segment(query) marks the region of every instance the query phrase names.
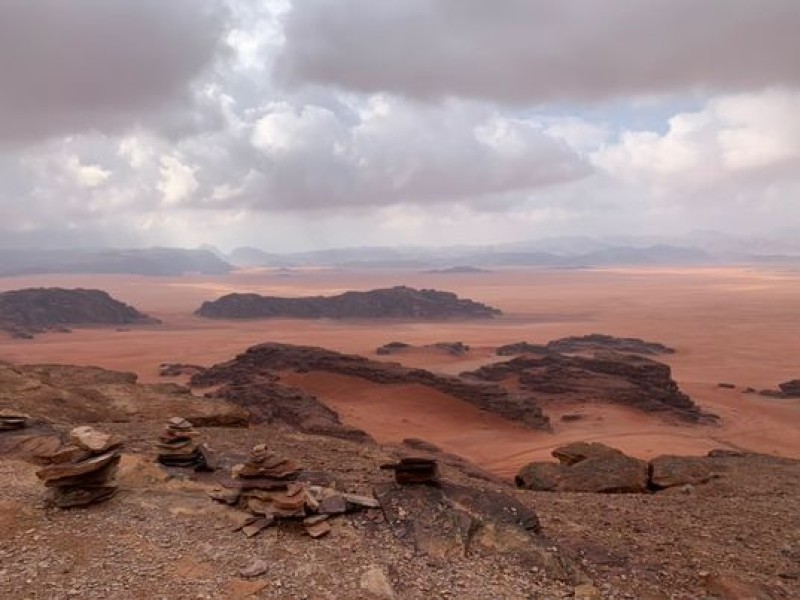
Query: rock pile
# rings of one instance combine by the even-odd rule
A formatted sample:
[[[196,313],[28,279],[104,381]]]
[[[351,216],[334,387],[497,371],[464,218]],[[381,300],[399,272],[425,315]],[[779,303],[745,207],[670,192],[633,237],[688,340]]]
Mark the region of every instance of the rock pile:
[[[541,491],[610,493],[648,493],[681,486],[704,484],[718,476],[712,456],[706,457],[695,457],[664,455],[652,459],[649,463],[627,455],[616,449],[599,443],[577,442],[553,449],[552,454],[560,463],[533,462],[523,467],[514,479],[519,488]]]
[[[17,412],[6,410],[0,410],[0,432],[5,431],[19,430],[28,427],[29,423],[29,416]]]
[[[231,471],[232,480],[222,482],[223,487],[212,491],[210,495],[215,500],[244,510],[252,515],[236,527],[248,537],[252,537],[281,520],[293,520],[301,523],[306,533],[315,540],[330,533],[331,527],[328,520],[332,517],[356,510],[379,507],[379,503],[374,498],[339,492],[331,487],[313,485],[310,481],[301,479],[303,472],[299,464],[290,459],[279,457],[269,451],[265,443],[253,447],[246,463],[234,466]]]
[[[173,467],[192,467],[196,470],[214,470],[214,465],[207,447],[199,441],[200,433],[195,430],[191,422],[182,417],[171,417],[167,422],[165,430],[159,438],[157,445],[159,452],[156,460],[163,465]]]
[[[87,426],[82,426],[71,430],[69,443],[63,446],[49,457],[51,464],[35,473],[51,491],[47,499],[48,504],[61,508],[78,507],[105,501],[115,494],[118,488],[114,479],[121,454],[122,438],[104,433]]]

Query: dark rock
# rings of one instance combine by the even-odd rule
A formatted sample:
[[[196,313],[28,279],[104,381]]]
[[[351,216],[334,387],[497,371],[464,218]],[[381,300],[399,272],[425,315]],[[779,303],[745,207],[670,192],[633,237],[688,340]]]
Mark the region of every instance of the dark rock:
[[[130,324],[154,324],[158,321],[115,299],[104,291],[89,289],[29,288],[0,293],[0,329],[8,331],[16,337],[29,337],[35,334],[50,330],[63,330],[65,325],[107,325]]]
[[[787,397],[796,398],[800,398],[800,379],[795,379],[779,384],[780,389]]]
[[[735,389],[736,385],[732,383],[721,382],[717,384],[717,387],[727,389]]]
[[[711,458],[719,458],[742,457],[746,455],[746,453],[739,450],[729,449],[713,449],[708,452],[707,456]]]
[[[438,469],[437,462],[431,459],[414,457],[407,457],[402,459],[396,464],[385,464],[381,466],[381,469],[394,471],[396,482],[401,485],[418,484],[435,484],[438,480]]]
[[[585,415],[577,414],[565,414],[560,417],[561,421],[566,422],[575,422],[583,419]]]
[[[450,292],[425,289],[420,290],[403,286],[379,289],[364,292],[350,291],[337,296],[323,297],[283,298],[262,296],[255,294],[230,294],[213,301],[206,302],[196,311],[198,315],[209,318],[232,319],[245,319],[279,317],[298,318],[331,318],[335,319],[358,318],[398,318],[409,319],[488,318],[502,314],[498,309],[467,299],[462,299]]]
[[[406,349],[412,347],[411,345],[406,343],[397,341],[393,341],[383,345],[376,350],[376,354],[381,355],[390,355],[395,353]]]
[[[782,391],[780,390],[764,389],[759,391],[758,390],[758,394],[762,396],[772,398],[783,399],[789,397]]]
[[[342,495],[331,495],[320,500],[319,506],[317,509],[318,514],[331,515],[343,514],[347,511],[347,502]]]
[[[159,366],[159,375],[163,377],[193,376],[204,371],[205,367],[197,365],[178,363],[164,363]]]

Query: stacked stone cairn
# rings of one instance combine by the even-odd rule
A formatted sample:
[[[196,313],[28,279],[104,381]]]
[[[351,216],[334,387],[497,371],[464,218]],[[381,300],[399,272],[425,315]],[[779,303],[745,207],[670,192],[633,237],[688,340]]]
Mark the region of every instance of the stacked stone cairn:
[[[250,516],[236,528],[250,538],[281,521],[299,521],[308,535],[316,540],[331,532],[329,519],[352,511],[379,508],[376,498],[340,492],[333,488],[316,485],[302,478],[304,474],[300,465],[289,459],[279,457],[269,451],[264,443],[252,448],[247,461],[232,468],[230,480],[221,482],[224,487],[211,491],[212,499],[245,510]]]
[[[10,410],[2,409],[0,412],[0,432],[7,431],[11,431],[23,429],[29,426],[29,416]]]
[[[197,471],[206,470],[214,471],[214,465],[207,447],[199,441],[200,433],[195,430],[191,422],[181,417],[172,417],[166,422],[166,427],[157,444],[158,450],[157,461],[163,465],[171,467],[188,467],[193,468]]]
[[[87,426],[81,426],[72,430],[69,435],[69,442],[47,457],[50,464],[36,473],[49,490],[46,500],[47,504],[61,508],[67,508],[84,506],[105,501],[114,495],[118,488],[115,477],[121,454],[122,438],[96,430]]]

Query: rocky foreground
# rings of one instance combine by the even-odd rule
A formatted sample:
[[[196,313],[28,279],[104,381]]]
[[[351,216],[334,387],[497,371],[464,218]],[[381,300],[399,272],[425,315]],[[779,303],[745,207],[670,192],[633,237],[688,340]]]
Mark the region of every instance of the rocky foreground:
[[[288,298],[236,293],[226,295],[216,300],[203,303],[195,313],[202,317],[220,319],[293,318],[370,319],[379,318],[412,319],[435,319],[490,318],[501,314],[500,310],[472,300],[460,298],[454,293],[429,289],[416,289],[404,286],[366,291],[349,291],[337,296]]]
[[[92,289],[36,288],[30,288],[0,293],[0,329],[5,331],[18,338],[29,338],[36,334],[54,330],[67,332],[69,327],[92,325],[137,325],[159,323],[156,319],[151,318],[132,307],[111,297],[106,291]]]
[[[97,425],[111,436],[125,437],[117,471],[116,494],[100,504],[67,510],[48,508],[48,495],[41,479],[42,444],[0,454],[0,594],[3,598],[170,599],[306,598],[359,600],[452,598],[477,599],[743,599],[788,600],[799,595],[800,517],[795,509],[800,498],[800,462],[755,455],[721,455],[715,459],[715,478],[653,494],[594,494],[516,490],[512,484],[473,476],[462,465],[417,441],[412,446],[384,446],[295,433],[278,426],[259,425],[246,428],[196,428],[220,463],[215,473],[199,473],[189,468],[167,468],[156,462],[164,424],[159,420]],[[412,455],[439,461],[438,480],[430,484],[402,485],[380,467]],[[54,427],[47,433],[30,433],[31,428],[0,433],[0,439],[47,437],[63,440],[68,428]],[[312,515],[294,518],[293,489],[313,495]],[[258,486],[298,473],[281,491],[258,492]],[[254,520],[251,513],[279,515],[268,527]],[[244,511],[240,506],[243,489],[256,490],[247,494]]]

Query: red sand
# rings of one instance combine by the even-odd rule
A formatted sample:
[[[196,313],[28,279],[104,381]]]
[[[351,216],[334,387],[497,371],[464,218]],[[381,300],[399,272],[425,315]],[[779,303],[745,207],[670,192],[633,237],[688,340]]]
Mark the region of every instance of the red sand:
[[[156,381],[160,362],[190,362],[206,364],[228,359],[256,342],[275,341],[316,345],[372,356],[375,348],[393,339],[420,345],[443,341],[461,341],[478,349],[464,359],[428,351],[403,353],[386,359],[456,374],[493,359],[489,347],[516,341],[543,342],[557,337],[595,332],[640,337],[674,346],[679,352],[668,359],[680,384],[700,405],[723,416],[722,427],[673,426],[626,408],[586,405],[587,419],[563,425],[554,413],[555,435],[525,431],[440,394],[419,395],[419,390],[375,390],[373,384],[337,386],[327,376],[315,375],[303,384],[321,387],[319,393],[350,422],[387,441],[419,436],[506,474],[529,458],[545,456],[554,445],[573,439],[602,440],[643,457],[665,452],[702,453],[725,442],[758,451],[800,457],[800,401],[768,399],[715,387],[720,380],[761,389],[800,376],[800,274],[792,271],[721,268],[716,269],[508,270],[476,275],[437,275],[398,271],[304,271],[290,277],[252,270],[223,277],[152,278],[109,276],[43,276],[0,279],[0,290],[43,285],[97,287],[165,321],[164,327],[120,332],[109,329],[37,336],[35,340],[0,339],[0,359],[15,362],[62,362],[136,371],[145,381]],[[233,291],[249,291],[286,296],[338,293],[347,289],[368,289],[401,284],[444,289],[503,308],[505,317],[486,321],[432,323],[269,320],[245,322],[208,321],[190,315],[202,301]],[[425,405],[426,419],[413,417]],[[379,405],[391,407],[388,411],[371,410]]]

